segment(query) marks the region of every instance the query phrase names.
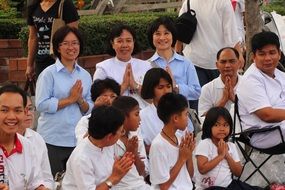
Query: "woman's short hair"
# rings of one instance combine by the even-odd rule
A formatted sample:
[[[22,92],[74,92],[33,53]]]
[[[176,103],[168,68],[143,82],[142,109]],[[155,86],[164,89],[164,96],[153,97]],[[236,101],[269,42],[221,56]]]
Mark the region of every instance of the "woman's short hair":
[[[140,49],[137,39],[135,30],[131,28],[131,27],[127,25],[122,23],[119,23],[114,26],[113,27],[110,32],[108,37],[107,48],[107,53],[112,56],[116,56],[116,53],[112,46],[112,44],[115,38],[119,37],[122,33],[124,29],[125,30],[129,32],[132,35],[134,43],[134,48],[132,54],[133,55],[137,53],[139,53]]]
[[[58,51],[60,44],[61,43],[62,43],[64,39],[69,33],[73,33],[77,38],[80,44],[79,56],[83,51],[83,40],[82,36],[80,32],[77,28],[68,26],[69,25],[66,25],[60,28],[55,32],[52,40],[53,48],[54,55],[60,59],[61,59],[61,55],[59,51]]]
[[[164,79],[171,84],[171,85],[173,89],[173,82],[170,75],[163,69],[161,68],[153,68],[149,70],[148,70],[145,75],[144,77],[143,84],[141,90],[141,97],[144,99],[150,99],[154,98],[154,89],[158,84],[159,86],[160,79]]]
[[[177,39],[177,30],[175,26],[175,24],[172,18],[165,16],[161,17],[160,17],[152,22],[148,29],[147,36],[148,36],[148,40],[150,45],[153,49],[156,49],[153,43],[153,34],[158,30],[159,26],[163,25],[172,35],[172,39],[173,39],[172,43],[172,47],[174,47]]]

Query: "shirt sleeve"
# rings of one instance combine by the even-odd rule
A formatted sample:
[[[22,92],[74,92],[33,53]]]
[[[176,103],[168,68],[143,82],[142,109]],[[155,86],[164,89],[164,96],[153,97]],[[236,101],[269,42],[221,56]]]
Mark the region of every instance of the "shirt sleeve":
[[[96,70],[93,76],[93,81],[94,81],[98,79],[102,80],[108,77],[107,76],[107,75],[105,71],[101,66],[97,64],[96,66]]]
[[[225,46],[228,46],[233,47],[240,41],[239,36],[235,15],[230,1],[228,0],[224,0],[224,6],[222,12],[222,13],[223,33],[224,37]]]
[[[84,116],[80,119],[75,128],[75,133],[77,141],[77,145],[78,144],[83,140],[83,136],[88,132],[88,122],[89,114],[88,116]]]
[[[193,64],[189,62],[188,62],[186,70],[187,83],[178,83],[179,87],[179,93],[183,95],[189,100],[197,100],[199,97],[201,92],[201,88],[196,71],[196,70]]]
[[[163,183],[167,181],[170,177],[170,166],[169,166],[167,157],[164,153],[163,155],[163,147],[160,147],[153,143],[150,149],[149,159],[150,161],[150,180],[153,185],[158,185]]]
[[[233,143],[229,142],[230,150],[231,152],[230,153],[232,157],[235,162],[239,162],[240,160],[240,159],[236,145]]]
[[[88,111],[83,114],[84,115],[88,115],[91,111],[93,109],[94,103],[91,97],[91,93],[92,79],[89,73],[86,70],[86,73],[88,77],[87,81],[87,85],[84,87],[87,88],[87,92],[83,98],[85,99],[89,106]]]
[[[53,87],[54,79],[52,73],[52,72],[47,71],[45,72],[46,71],[42,72],[37,81],[36,87],[37,85],[36,91],[35,102],[37,110],[37,111],[42,112],[52,113],[56,113],[58,106],[58,104],[59,100],[53,96]]]
[[[212,95],[210,93],[210,88],[209,90],[210,86],[209,87],[210,83],[208,83],[203,86],[201,90],[201,94],[199,98],[198,107],[198,111],[199,117],[203,117],[201,116],[204,115],[210,108],[214,106],[212,100],[211,102],[211,97]]]
[[[198,156],[199,155],[207,157],[209,160],[210,148],[210,147],[207,141],[207,139],[203,140],[201,140],[197,146],[195,152],[195,156]]]
[[[66,24],[77,21],[78,19],[79,21],[79,16],[75,7],[72,1],[70,0],[66,0],[64,1],[63,12],[63,19],[66,23]]]

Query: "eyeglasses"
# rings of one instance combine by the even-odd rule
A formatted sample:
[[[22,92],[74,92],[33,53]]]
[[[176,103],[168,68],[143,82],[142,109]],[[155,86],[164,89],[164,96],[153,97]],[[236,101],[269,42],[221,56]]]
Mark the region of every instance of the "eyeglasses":
[[[73,41],[67,42],[69,41],[64,41],[58,45],[67,47],[71,46],[72,47],[76,47],[80,45],[80,42],[78,41]]]

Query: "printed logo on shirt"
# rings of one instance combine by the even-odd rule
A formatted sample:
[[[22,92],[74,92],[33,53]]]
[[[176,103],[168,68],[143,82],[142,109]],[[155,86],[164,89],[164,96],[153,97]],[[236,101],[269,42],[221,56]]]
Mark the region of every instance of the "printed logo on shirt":
[[[8,180],[8,178],[5,174],[4,160],[4,156],[2,153],[0,156],[0,183],[4,183],[8,185],[9,185]]]
[[[215,177],[209,177],[207,176],[203,178],[201,182],[201,184],[204,186],[202,187],[207,187],[214,186],[215,182]]]

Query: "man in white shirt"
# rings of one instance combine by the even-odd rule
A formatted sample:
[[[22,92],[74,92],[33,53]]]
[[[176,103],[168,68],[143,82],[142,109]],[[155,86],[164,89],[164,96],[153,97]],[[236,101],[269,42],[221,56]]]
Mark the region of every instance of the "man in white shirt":
[[[263,128],[275,126],[280,126],[283,135],[285,138],[285,74],[276,68],[281,55],[279,38],[274,32],[262,32],[253,36],[251,43],[254,62],[245,73],[237,90],[237,94],[239,99],[239,109],[242,125],[245,130],[254,127]],[[272,132],[252,135],[251,144],[257,147],[264,148],[268,148],[281,143],[280,133],[276,130]]]
[[[211,107],[218,106],[224,107],[230,110],[235,100],[235,92],[241,78],[238,74],[238,70],[240,66],[239,56],[239,52],[235,49],[231,47],[226,47],[218,50],[217,57],[216,66],[220,72],[220,76],[212,81],[203,86],[199,100],[199,116],[203,118]]]
[[[183,51],[184,55],[192,61],[195,66],[198,76],[201,87],[205,84],[216,78],[219,74],[216,67],[215,62],[215,58],[217,51],[223,47],[227,47],[227,46],[236,48],[241,53],[240,44],[240,40],[236,24],[234,12],[231,4],[230,0],[213,0],[209,1],[205,0],[190,0],[190,8],[195,10],[198,22],[197,29],[190,44],[186,45]],[[182,6],[179,15],[184,14],[187,10],[187,1],[185,1]],[[179,41],[176,45],[176,52],[182,52],[182,43]],[[241,68],[243,67],[244,61],[243,56],[238,57],[241,61]]]

